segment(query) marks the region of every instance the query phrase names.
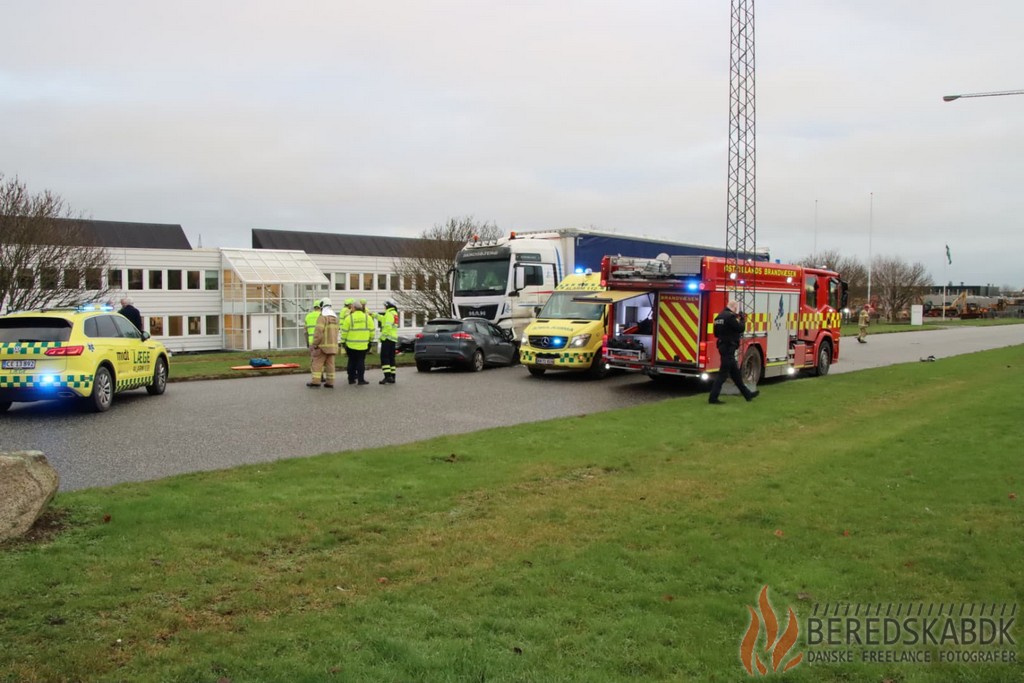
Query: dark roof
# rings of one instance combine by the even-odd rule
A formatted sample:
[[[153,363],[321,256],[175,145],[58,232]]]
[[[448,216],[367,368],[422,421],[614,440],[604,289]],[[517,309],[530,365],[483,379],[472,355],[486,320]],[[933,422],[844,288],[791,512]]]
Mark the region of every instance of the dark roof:
[[[367,235],[356,235],[260,229],[252,229],[252,248],[259,249],[300,250],[310,254],[392,257],[403,257],[416,250],[417,245],[425,240],[418,238],[390,237]]]
[[[83,232],[83,236],[96,246],[111,248],[135,248],[180,249],[191,250],[192,248],[181,226],[177,224],[165,224],[103,221],[83,219],[61,219],[77,224]]]

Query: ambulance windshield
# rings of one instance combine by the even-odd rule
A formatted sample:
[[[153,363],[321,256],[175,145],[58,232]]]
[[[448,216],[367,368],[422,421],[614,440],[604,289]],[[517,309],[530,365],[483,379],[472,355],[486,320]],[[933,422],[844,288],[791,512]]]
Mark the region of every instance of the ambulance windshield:
[[[606,305],[597,303],[586,303],[574,301],[573,298],[581,295],[581,292],[567,291],[559,291],[552,294],[538,316],[539,318],[556,319],[591,320],[600,320]]]

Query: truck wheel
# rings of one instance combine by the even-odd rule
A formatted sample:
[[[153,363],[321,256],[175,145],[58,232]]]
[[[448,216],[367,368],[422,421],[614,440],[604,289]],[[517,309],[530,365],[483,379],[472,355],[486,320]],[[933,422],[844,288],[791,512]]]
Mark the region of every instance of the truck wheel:
[[[760,351],[757,346],[750,346],[746,351],[743,358],[740,369],[744,384],[748,387],[755,388],[762,378],[762,363]]]
[[[530,375],[536,377],[540,377],[544,375],[546,371],[546,368],[530,366],[527,367],[528,371]]]
[[[817,357],[817,362],[813,374],[817,376],[823,376],[828,374],[830,368],[832,355],[832,345],[830,341],[826,340],[820,344]]]

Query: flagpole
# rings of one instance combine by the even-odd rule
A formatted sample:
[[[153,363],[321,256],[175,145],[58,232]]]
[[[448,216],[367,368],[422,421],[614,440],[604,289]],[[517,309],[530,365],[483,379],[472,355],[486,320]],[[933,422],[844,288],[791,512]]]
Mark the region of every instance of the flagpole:
[[[869,243],[868,266],[867,293],[867,304],[870,310],[872,309],[871,302],[872,265],[872,242],[873,220],[873,192],[870,193],[869,218]]]

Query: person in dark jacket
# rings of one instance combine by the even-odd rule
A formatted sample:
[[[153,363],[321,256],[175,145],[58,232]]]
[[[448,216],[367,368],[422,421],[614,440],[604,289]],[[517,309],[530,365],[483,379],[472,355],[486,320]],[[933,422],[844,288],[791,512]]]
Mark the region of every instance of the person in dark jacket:
[[[118,312],[125,317],[141,332],[143,326],[142,317],[138,309],[133,304],[132,300],[128,298],[122,298],[120,301],[122,307]]]
[[[735,300],[729,300],[724,310],[716,316],[713,327],[717,346],[721,359],[721,364],[711,389],[709,397],[709,404],[720,404],[725,403],[718,398],[723,385],[727,378],[731,378],[733,382],[747,401],[751,401],[760,394],[758,390],[752,391],[745,386],[736,357],[740,345],[740,341],[745,330],[746,318],[744,313],[738,312],[739,306]]]

